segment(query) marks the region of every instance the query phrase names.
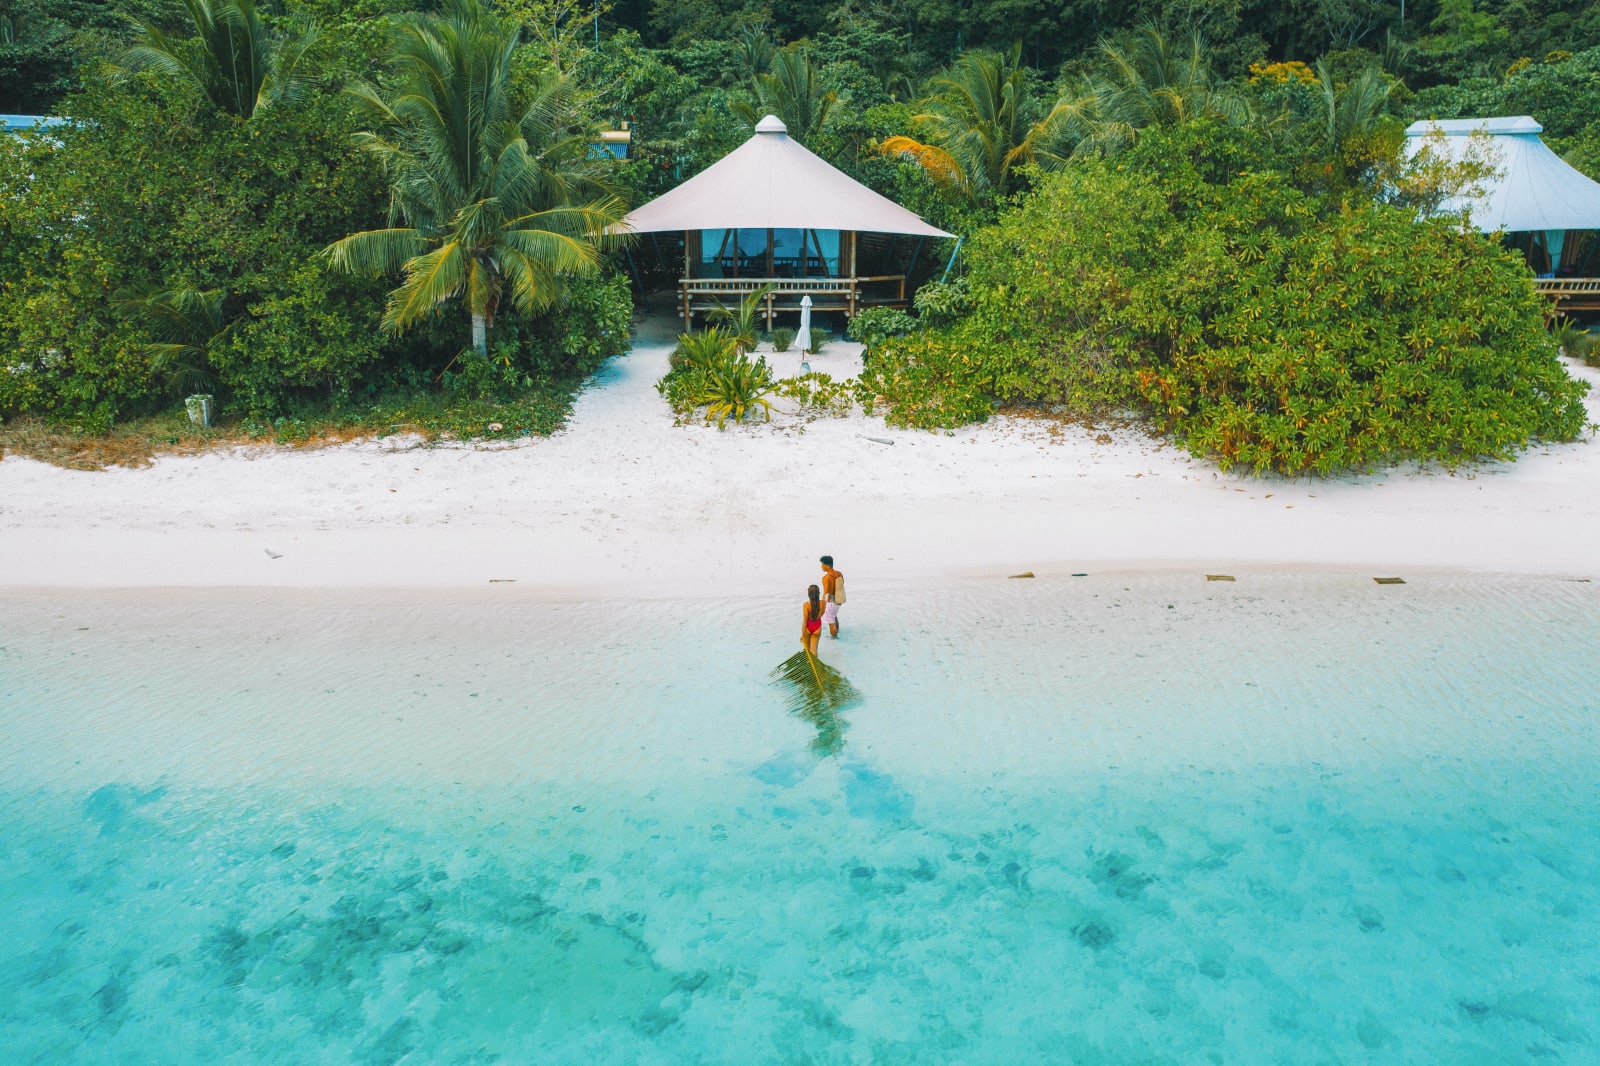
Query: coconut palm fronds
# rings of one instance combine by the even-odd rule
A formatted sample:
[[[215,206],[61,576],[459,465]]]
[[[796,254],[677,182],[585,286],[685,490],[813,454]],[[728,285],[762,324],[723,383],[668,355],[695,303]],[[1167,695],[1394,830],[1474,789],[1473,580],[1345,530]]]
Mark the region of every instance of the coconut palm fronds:
[[[490,331],[506,303],[527,315],[539,314],[565,297],[570,279],[599,273],[603,252],[623,239],[616,229],[625,211],[606,172],[589,159],[592,140],[572,80],[554,70],[526,79],[512,69],[522,27],[497,15],[487,0],[448,0],[442,13],[397,17],[390,56],[390,76],[382,86],[360,83],[347,89],[368,127],[356,140],[381,163],[391,185],[390,227],[353,234],[326,247],[322,254],[334,268],[347,273],[403,273],[403,282],[391,292],[382,325],[395,333],[430,319],[443,304],[460,301],[471,320],[471,347],[485,355]]]
[[[843,733],[847,726],[839,712],[861,701],[860,693],[836,670],[825,664],[805,650],[800,650],[773,670],[772,676],[776,682],[787,684],[791,689],[789,709],[815,726],[818,734],[810,746],[820,756],[836,755],[843,748]]]
[[[837,709],[843,709],[860,701],[861,695],[842,674],[802,648],[772,671],[773,679],[789,682],[796,690],[791,702],[800,700],[823,703]]]

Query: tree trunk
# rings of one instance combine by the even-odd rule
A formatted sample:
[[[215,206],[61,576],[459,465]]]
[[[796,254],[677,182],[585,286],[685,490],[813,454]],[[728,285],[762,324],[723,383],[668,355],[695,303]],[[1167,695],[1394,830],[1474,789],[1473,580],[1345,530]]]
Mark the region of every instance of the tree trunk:
[[[472,314],[472,347],[481,356],[487,356],[487,325],[485,317],[479,314]]]

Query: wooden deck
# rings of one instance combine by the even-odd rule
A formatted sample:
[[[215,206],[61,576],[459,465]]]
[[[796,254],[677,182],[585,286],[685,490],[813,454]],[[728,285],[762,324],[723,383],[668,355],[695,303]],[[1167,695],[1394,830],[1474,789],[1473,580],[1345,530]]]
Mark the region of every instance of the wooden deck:
[[[768,285],[773,286],[763,300],[767,329],[771,331],[776,315],[782,312],[800,312],[802,298],[811,296],[813,311],[843,311],[848,317],[867,306],[907,307],[905,275],[827,278],[680,278],[680,312],[686,326],[690,326],[694,312],[707,312],[722,306],[732,310],[748,295]]]
[[[1552,314],[1559,315],[1571,311],[1591,311],[1600,310],[1600,278],[1545,278],[1535,280],[1536,291],[1553,300]]]

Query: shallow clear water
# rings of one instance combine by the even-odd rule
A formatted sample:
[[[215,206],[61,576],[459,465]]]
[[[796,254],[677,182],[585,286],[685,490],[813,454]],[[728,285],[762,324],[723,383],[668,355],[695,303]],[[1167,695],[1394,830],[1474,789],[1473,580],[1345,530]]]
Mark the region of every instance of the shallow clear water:
[[[788,607],[764,602],[539,604],[507,596],[460,603],[394,594],[14,597],[0,619],[0,696],[8,732],[0,767],[0,1044],[19,1062],[1086,1062],[1600,1062],[1600,664],[1600,596],[1591,584],[1436,577],[1384,588],[1352,577],[1261,574],[1230,585],[1162,575],[852,592],[842,640],[821,649],[862,691],[836,756],[821,758],[764,673],[792,650]]]

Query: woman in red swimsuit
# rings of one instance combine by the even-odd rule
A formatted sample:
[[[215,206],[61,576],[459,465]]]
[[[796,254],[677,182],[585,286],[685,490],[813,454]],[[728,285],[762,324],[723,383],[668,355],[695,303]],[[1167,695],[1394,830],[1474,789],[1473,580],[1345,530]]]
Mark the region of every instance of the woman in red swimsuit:
[[[820,599],[820,591],[818,586],[814,584],[808,587],[807,594],[808,598],[803,605],[803,621],[801,635],[802,647],[811,655],[816,656],[822,625],[823,608]]]

